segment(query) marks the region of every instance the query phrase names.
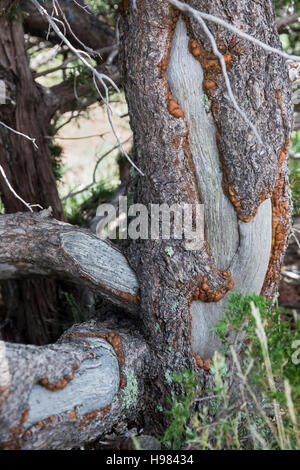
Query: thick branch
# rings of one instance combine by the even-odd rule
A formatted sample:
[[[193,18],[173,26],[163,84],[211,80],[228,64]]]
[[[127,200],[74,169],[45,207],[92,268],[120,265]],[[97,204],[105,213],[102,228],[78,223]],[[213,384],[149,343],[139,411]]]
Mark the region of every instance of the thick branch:
[[[295,13],[295,14],[287,16],[285,16],[281,18],[277,18],[276,20],[276,24],[278,32],[281,33],[285,30],[286,27],[290,25],[298,22],[298,18],[300,17],[300,13]]]
[[[57,111],[61,114],[80,108],[86,109],[89,106],[99,100],[99,95],[91,88],[91,84],[82,85],[77,87],[76,91],[77,93],[77,97],[75,96],[74,89],[73,79],[71,79],[54,86],[49,90],[47,90],[47,114],[50,119]],[[118,64],[107,65],[104,64],[96,69],[100,72],[98,73],[103,73],[113,80],[116,85],[121,85],[121,75]],[[78,103],[78,98],[82,100]],[[100,91],[102,91],[100,86],[99,85]]]
[[[0,216],[0,279],[12,279],[37,275],[52,276],[68,279],[77,283],[86,285],[90,290],[105,297],[114,303],[134,311],[139,300],[137,279],[122,253],[110,243],[99,239],[90,232],[71,225],[59,222],[53,219],[45,218],[40,214],[31,215],[23,213]]]
[[[40,347],[0,342],[0,447],[6,449],[64,449],[73,447],[96,438],[104,433],[110,432],[113,426],[117,424],[125,427],[128,419],[133,419],[141,408],[144,386],[143,377],[148,350],[142,338],[132,331],[132,324],[115,333],[111,323],[88,323],[75,326],[68,330],[56,344]]]
[[[112,45],[115,41],[115,33],[107,24],[100,20],[94,15],[89,13],[81,8],[72,1],[60,0],[60,5],[76,37],[88,47],[95,50]],[[24,22],[25,32],[38,37],[44,38],[48,37],[48,39],[56,43],[60,43],[60,40],[54,32],[50,32],[50,36],[47,36],[48,30],[48,24],[46,18],[43,18],[34,6],[27,0],[21,1],[21,8],[27,15]],[[80,46],[68,29],[66,29],[66,38],[77,47]],[[52,12],[52,0],[42,2],[43,7],[50,13]],[[63,18],[59,17],[60,21]]]

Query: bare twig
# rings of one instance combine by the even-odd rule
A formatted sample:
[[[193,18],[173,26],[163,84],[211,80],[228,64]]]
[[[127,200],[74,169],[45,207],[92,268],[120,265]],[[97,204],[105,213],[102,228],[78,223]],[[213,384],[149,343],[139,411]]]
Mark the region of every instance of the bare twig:
[[[34,77],[35,79],[49,74],[60,70],[64,70],[69,63],[74,62],[77,58],[77,56],[73,55],[72,56],[65,60],[61,65],[47,69],[47,70],[39,72],[40,73],[35,73]],[[101,55],[102,54],[112,52],[116,52],[117,55],[119,49],[117,44],[114,44],[116,45],[106,47],[98,50],[96,52]]]
[[[31,141],[36,149],[38,149],[38,147],[36,143],[36,139],[34,138],[32,138],[23,133],[16,130],[7,125],[1,121],[0,120],[0,125],[1,125],[15,134],[19,135],[25,138],[26,139]]]
[[[14,196],[19,200],[28,208],[30,212],[33,212],[32,208],[35,207],[39,207],[37,208],[44,209],[38,204],[32,204],[28,203],[21,198],[15,191],[11,185],[6,175],[2,166],[0,164],[0,172],[2,175],[8,187]]]
[[[91,14],[91,12],[87,9],[90,8],[86,5],[82,5],[78,2],[75,0],[72,1],[79,7],[85,11],[86,13]]]
[[[109,133],[110,132],[106,132],[102,134],[89,135],[80,137],[68,137],[50,136],[45,136],[45,138],[51,140],[55,138],[55,139],[64,140],[81,140],[93,138],[97,138],[97,137],[101,138],[105,135]]]
[[[53,0],[57,8],[60,12],[67,27],[70,33],[73,37],[89,54],[94,55],[98,55],[101,57],[96,51],[88,47],[76,36],[71,27],[64,12],[61,7],[58,0]]]
[[[68,199],[84,192],[88,190],[97,183],[96,178],[96,173],[99,165],[103,160],[103,159],[117,149],[120,148],[119,144],[118,144],[112,148],[104,154],[100,156],[95,165],[93,172],[92,182],[87,185],[83,188],[77,191],[71,192],[62,198],[62,202]],[[129,136],[122,144],[123,145],[131,139],[133,137]]]
[[[227,73],[226,64],[223,56],[218,49],[216,42],[212,34],[203,19],[199,16],[198,20],[204,31],[208,37],[211,43],[214,54],[218,57],[221,65],[222,71],[229,96],[230,100],[232,101],[233,105],[236,110],[241,116],[247,124],[252,130],[256,137],[259,142],[263,145],[263,141],[254,125],[248,118],[246,114],[239,106],[233,94],[229,78]]]
[[[299,13],[295,13],[295,14],[290,15],[279,18],[276,19],[276,24],[278,31],[279,32],[280,32],[286,27],[294,23],[298,22],[300,15]]]
[[[144,174],[135,164],[129,156],[123,147],[118,135],[114,127],[111,117],[111,111],[109,105],[109,91],[108,87],[106,83],[107,81],[119,94],[120,90],[110,77],[104,74],[98,72],[96,68],[91,64],[92,60],[88,54],[83,51],[80,51],[75,48],[61,31],[56,23],[57,19],[52,17],[40,4],[37,0],[30,0],[38,10],[42,16],[46,17],[49,24],[54,31],[58,36],[67,46],[80,61],[91,71],[93,75],[93,79],[96,89],[100,96],[102,100],[103,99],[102,95],[97,84],[97,80],[101,85],[105,92],[105,100],[108,119],[113,133],[123,154],[135,169],[144,177]],[[84,57],[84,55],[89,58],[90,62]]]

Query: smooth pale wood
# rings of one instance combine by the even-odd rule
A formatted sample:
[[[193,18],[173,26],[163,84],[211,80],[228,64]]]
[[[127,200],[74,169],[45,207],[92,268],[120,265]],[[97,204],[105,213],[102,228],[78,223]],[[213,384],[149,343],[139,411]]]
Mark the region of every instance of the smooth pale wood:
[[[235,285],[235,290],[245,293],[252,292],[259,294],[261,289],[268,265],[271,247],[272,229],[272,210],[270,200],[265,201],[260,207],[255,218],[247,224],[238,220],[236,213],[232,205],[225,195],[222,188],[222,170],[216,143],[216,130],[211,113],[207,107],[207,98],[202,91],[203,75],[202,67],[189,51],[188,45],[189,39],[184,21],[180,18],[175,29],[167,75],[169,86],[172,94],[184,112],[189,131],[189,143],[195,167],[201,201],[204,205],[206,238],[211,248],[216,267],[223,270],[231,269]],[[200,301],[193,302],[191,306],[191,312],[193,320],[192,346],[194,352],[205,358],[211,357],[220,344],[217,337],[210,330],[223,315],[224,309],[228,302],[228,293],[224,299],[217,303],[204,303]]]

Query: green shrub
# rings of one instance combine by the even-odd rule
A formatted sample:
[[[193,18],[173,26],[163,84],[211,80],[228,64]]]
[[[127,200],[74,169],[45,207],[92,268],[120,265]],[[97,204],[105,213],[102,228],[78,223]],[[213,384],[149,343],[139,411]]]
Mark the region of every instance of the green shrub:
[[[170,408],[169,413],[171,421],[162,441],[167,448],[177,449],[188,448],[203,450],[219,450],[223,449],[240,450],[300,449],[300,432],[299,423],[300,399],[299,368],[295,347],[300,344],[300,326],[285,320],[280,316],[283,312],[265,299],[256,295],[243,295],[236,293],[231,295],[230,301],[223,318],[215,328],[216,333],[222,339],[224,350],[215,353],[210,371],[213,385],[210,389],[199,392],[199,378],[188,370],[172,377],[181,387],[181,393],[170,398]]]

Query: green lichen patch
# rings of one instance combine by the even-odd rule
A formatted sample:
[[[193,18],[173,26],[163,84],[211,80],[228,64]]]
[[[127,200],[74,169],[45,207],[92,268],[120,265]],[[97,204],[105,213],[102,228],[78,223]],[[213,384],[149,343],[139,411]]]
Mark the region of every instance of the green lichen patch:
[[[124,373],[126,377],[126,385],[124,389],[124,393],[123,398],[121,410],[126,410],[136,406],[138,393],[138,383],[136,378],[134,372],[127,369],[126,370],[125,368]]]

